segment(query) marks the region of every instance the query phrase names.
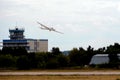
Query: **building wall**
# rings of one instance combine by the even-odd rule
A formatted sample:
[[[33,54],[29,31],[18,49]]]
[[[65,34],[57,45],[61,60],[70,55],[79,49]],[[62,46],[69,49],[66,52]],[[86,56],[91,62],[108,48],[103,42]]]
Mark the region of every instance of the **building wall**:
[[[94,55],[91,60],[90,64],[102,64],[109,63],[109,59],[108,54],[96,54],[98,55]]]
[[[32,40],[28,40],[29,52],[47,52],[48,50],[48,40],[46,38],[45,40],[43,39],[39,40],[35,39],[30,39]]]
[[[34,45],[34,41],[30,40],[27,40],[28,45],[27,43],[28,47],[29,46],[28,52],[35,52]]]
[[[39,45],[37,45],[38,49],[37,48],[38,52],[48,52],[48,40],[41,40],[37,43],[39,43]]]
[[[21,40],[3,40],[3,47],[23,47],[21,46],[26,47],[27,51],[30,52],[47,52],[48,50],[48,40],[46,39],[36,40],[38,39],[25,39]]]
[[[3,40],[3,47],[20,47],[24,46],[24,48],[27,44],[27,40],[23,39],[25,40]]]
[[[107,54],[97,54],[93,56],[90,62],[90,64],[102,64],[109,63],[109,55]],[[119,59],[120,59],[120,54],[117,54]]]

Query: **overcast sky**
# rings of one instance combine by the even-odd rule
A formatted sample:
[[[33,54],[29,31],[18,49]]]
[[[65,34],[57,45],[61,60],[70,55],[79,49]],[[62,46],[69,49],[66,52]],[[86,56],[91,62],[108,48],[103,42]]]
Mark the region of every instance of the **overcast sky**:
[[[19,28],[25,28],[25,37],[27,38],[40,39],[48,39],[49,41],[49,50],[51,50],[53,46],[54,47],[59,47],[61,51],[66,50],[70,50],[74,47],[81,47],[85,48],[89,46],[90,45],[96,49],[102,47],[107,46],[111,44],[114,44],[115,42],[120,43],[120,0],[0,0],[0,42],[4,39],[9,39],[9,28],[15,28],[16,24]],[[39,29],[40,25],[35,22],[38,21],[49,27],[53,27],[57,30],[62,32],[65,34],[61,34],[53,32],[46,31]]]

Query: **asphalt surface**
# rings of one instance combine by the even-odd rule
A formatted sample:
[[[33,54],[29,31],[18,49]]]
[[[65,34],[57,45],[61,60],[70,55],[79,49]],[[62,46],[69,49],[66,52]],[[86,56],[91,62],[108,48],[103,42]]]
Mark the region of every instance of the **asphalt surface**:
[[[75,75],[79,75],[83,76],[81,75],[86,76],[99,75],[120,75],[120,72],[112,72],[114,71],[110,72],[112,71],[104,72],[95,71],[91,72],[0,72],[0,76],[8,76],[6,75],[13,76],[25,76],[23,75],[29,76],[27,75],[31,76],[35,76],[40,75],[38,76],[49,75],[57,75],[55,76],[59,75],[64,76]]]

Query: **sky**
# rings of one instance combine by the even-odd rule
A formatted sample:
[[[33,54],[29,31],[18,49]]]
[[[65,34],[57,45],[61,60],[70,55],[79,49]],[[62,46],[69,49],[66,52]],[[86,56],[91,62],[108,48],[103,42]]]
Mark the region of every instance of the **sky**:
[[[120,43],[120,37],[119,39],[120,33],[120,0],[0,0],[0,41],[1,43],[3,39],[9,39],[9,29],[14,29],[16,25],[19,28],[24,28],[25,30],[25,36],[26,38],[39,39],[48,39],[49,46],[49,51],[54,47],[59,47],[61,51],[68,50],[81,47],[86,48],[90,45],[95,49],[108,46],[115,43],[115,42]],[[52,27],[59,31],[63,32],[65,34],[61,34],[54,32],[50,32],[45,30],[41,30],[39,24],[37,24],[37,20],[38,21],[47,26]]]

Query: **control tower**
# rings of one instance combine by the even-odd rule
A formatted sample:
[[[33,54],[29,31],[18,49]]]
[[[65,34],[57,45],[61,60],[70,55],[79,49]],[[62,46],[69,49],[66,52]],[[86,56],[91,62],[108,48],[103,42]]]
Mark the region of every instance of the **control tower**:
[[[9,29],[9,35],[10,33],[9,38],[11,39],[4,39],[3,42],[3,48],[8,47],[16,48],[20,47],[24,47],[28,52],[47,52],[48,50],[48,39],[29,39],[25,38],[24,33],[25,30],[22,28],[17,28],[13,29]]]
[[[11,41],[12,40],[20,40],[24,39],[24,29],[22,29],[18,28],[20,29],[16,28],[14,29],[9,29],[10,37],[9,35]]]

